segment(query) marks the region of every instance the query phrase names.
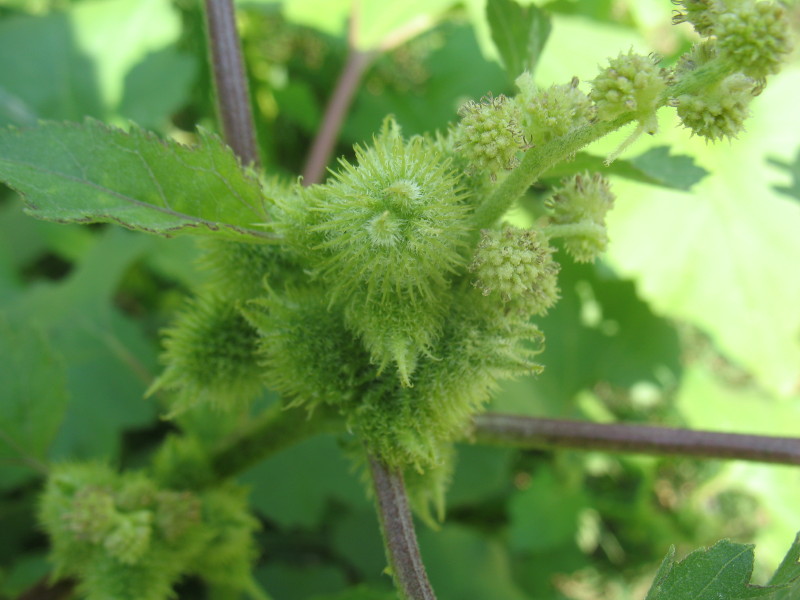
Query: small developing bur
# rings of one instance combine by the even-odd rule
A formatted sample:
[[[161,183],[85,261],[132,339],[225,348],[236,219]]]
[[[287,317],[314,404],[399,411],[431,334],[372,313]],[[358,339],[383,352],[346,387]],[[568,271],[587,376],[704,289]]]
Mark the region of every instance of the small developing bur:
[[[591,83],[592,87],[589,97],[596,105],[598,118],[608,122],[627,112],[634,112],[637,120],[643,125],[647,133],[654,133],[658,127],[655,117],[659,97],[667,85],[663,70],[658,67],[656,57],[637,54],[631,50],[626,54],[620,53],[618,57],[609,59],[609,66],[602,70]]]
[[[538,230],[521,230],[508,227],[500,231],[484,230],[473,261],[469,268],[476,278],[473,283],[486,296],[499,297],[503,311],[511,311],[527,315],[543,314],[560,298],[557,283],[559,265],[551,258],[554,250]]]
[[[546,200],[545,205],[550,213],[551,225],[545,228],[545,232],[552,237],[563,237],[565,250],[578,262],[591,262],[606,249],[608,241],[605,222],[606,213],[613,207],[614,197],[607,179],[598,173],[590,174],[586,172],[572,176],[562,181],[562,187],[555,190],[552,196]]]
[[[777,73],[784,58],[791,51],[792,45],[790,41],[789,26],[784,6],[780,3],[743,1],[733,6],[729,12],[720,12],[712,31],[717,37],[720,55],[729,61],[746,75],[759,80],[764,79],[768,75]]]
[[[673,0],[674,4],[681,8],[675,10],[672,20],[673,24],[676,25],[686,22],[690,23],[698,34],[702,36],[708,36],[713,34],[714,18],[714,14],[712,8],[714,4],[714,0]]]
[[[738,73],[729,76],[715,86],[704,90],[699,94],[678,96],[674,101],[677,105],[677,113],[685,127],[691,130],[693,134],[713,142],[725,138],[733,139],[744,129],[744,121],[750,115],[748,107],[758,89],[755,81],[744,74]]]
[[[492,181],[496,180],[498,171],[513,169],[519,162],[517,154],[528,147],[519,124],[520,117],[516,104],[503,95],[485,97],[479,102],[469,101],[460,108],[459,113],[461,119],[454,132],[456,150],[462,153],[473,171],[488,174]]]
[[[518,106],[523,130],[532,146],[540,145],[562,136],[577,128],[588,124],[593,116],[593,107],[590,98],[578,88],[579,81],[576,76],[569,84],[553,85],[545,89],[537,88],[530,73],[524,72],[515,82],[521,92],[514,98]]]

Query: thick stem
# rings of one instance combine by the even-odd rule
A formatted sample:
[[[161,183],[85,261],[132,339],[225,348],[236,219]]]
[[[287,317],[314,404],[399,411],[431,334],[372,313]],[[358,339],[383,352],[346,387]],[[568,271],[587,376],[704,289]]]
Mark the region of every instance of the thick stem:
[[[246,79],[232,0],[205,0],[206,18],[210,56],[216,92],[217,106],[225,140],[238,156],[244,164],[259,165],[259,160],[249,96],[248,84]]]
[[[229,478],[245,470],[268,456],[314,435],[327,432],[339,431],[343,429],[342,419],[337,412],[327,407],[319,407],[311,414],[304,408],[286,408],[278,403],[263,414],[246,430],[220,447],[212,456],[212,469],[215,476],[220,479]]]
[[[692,430],[653,426],[618,424],[610,424],[535,418],[518,415],[485,413],[474,418],[473,441],[479,443],[529,448],[550,449],[560,448],[617,452],[719,459],[735,459],[758,462],[800,465],[800,438],[777,437]]]
[[[375,56],[376,52],[365,52],[352,47],[333,94],[326,108],[321,127],[314,140],[303,171],[303,185],[308,186],[322,181],[325,170],[329,162],[342,125],[362,76]]]
[[[419,551],[413,521],[406,496],[402,472],[388,467],[383,461],[373,456],[369,456],[369,464],[373,481],[379,518],[390,567],[402,600],[435,600],[435,596],[427,576]]]

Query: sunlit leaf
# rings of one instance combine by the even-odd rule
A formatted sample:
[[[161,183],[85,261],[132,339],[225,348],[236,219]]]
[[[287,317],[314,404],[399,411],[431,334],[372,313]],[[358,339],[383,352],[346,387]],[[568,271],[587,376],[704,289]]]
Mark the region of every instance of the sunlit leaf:
[[[551,30],[550,17],[546,12],[534,5],[522,6],[513,0],[488,0],[486,11],[493,40],[497,47],[509,77],[513,80],[524,71],[534,72]]]

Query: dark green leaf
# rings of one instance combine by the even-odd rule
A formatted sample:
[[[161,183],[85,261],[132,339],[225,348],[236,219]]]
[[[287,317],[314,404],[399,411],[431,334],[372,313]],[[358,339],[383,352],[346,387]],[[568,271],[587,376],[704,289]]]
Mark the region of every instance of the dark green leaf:
[[[24,320],[10,321],[5,315],[0,313],[0,406],[0,460],[26,466],[33,469],[42,468],[42,461],[62,422],[67,404],[66,375],[62,359],[52,348],[43,331]]]
[[[512,0],[489,0],[487,6],[487,15],[493,40],[501,56],[508,75],[513,81],[524,71],[534,72],[551,29],[551,21],[548,14],[534,5],[522,6]]]
[[[156,369],[156,351],[153,342],[144,337],[139,325],[121,312],[113,303],[121,279],[130,265],[146,252],[154,238],[108,227],[97,239],[96,243],[87,253],[80,266],[58,282],[43,282],[16,296],[6,308],[10,319],[17,321],[36,321],[47,331],[54,346],[64,358],[70,400],[64,421],[51,450],[51,457],[77,459],[115,456],[121,444],[120,433],[128,427],[140,426],[152,419],[156,408],[154,401],[145,401],[143,397]]]
[[[703,548],[694,551],[678,562],[674,562],[674,549],[666,557],[645,600],[742,600],[750,598],[764,597],[774,593],[774,589],[749,585],[753,568],[754,554],[752,545],[734,543],[728,540],[721,540],[708,549]]]
[[[135,230],[165,235],[191,233],[237,239],[266,240],[270,237],[263,225],[268,220],[259,183],[242,169],[233,153],[215,136],[200,130],[198,146],[189,148],[172,141],[163,141],[137,128],[127,132],[89,120],[84,125],[49,123],[30,129],[0,131],[0,178],[24,195],[28,213],[38,218],[60,222],[113,222]]]
[[[585,171],[590,171],[623,177],[630,180],[668,188],[687,191],[709,173],[704,169],[696,165],[693,158],[684,155],[670,156],[668,147],[662,146],[651,149],[632,159],[615,161],[609,165],[605,165],[605,158],[579,152],[573,161],[563,162],[546,173],[542,179],[555,180]]]
[[[127,74],[124,84],[124,93],[118,111],[122,117],[130,120],[145,128],[158,128],[163,127],[168,118],[187,100],[196,70],[195,60],[192,56],[179,52],[170,47],[158,52],[150,53]]]
[[[322,521],[327,501],[333,497],[349,504],[367,504],[365,492],[337,444],[333,436],[325,435],[309,439],[264,461],[245,473],[242,480],[252,486],[252,505],[267,517],[285,528],[299,527],[314,528]]]

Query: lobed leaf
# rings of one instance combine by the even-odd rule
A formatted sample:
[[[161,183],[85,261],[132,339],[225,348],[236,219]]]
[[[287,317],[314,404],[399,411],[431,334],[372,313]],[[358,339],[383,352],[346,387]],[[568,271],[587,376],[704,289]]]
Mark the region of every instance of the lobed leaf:
[[[136,127],[127,132],[88,119],[84,124],[44,123],[33,129],[8,129],[0,131],[0,179],[21,193],[26,201],[26,212],[35,217],[49,221],[87,223],[112,222],[134,230],[163,235],[190,233],[248,241],[268,241],[272,236],[263,229],[267,216],[259,182],[244,171],[232,151],[216,136],[199,129],[199,145],[190,148],[173,141],[163,141]]]

